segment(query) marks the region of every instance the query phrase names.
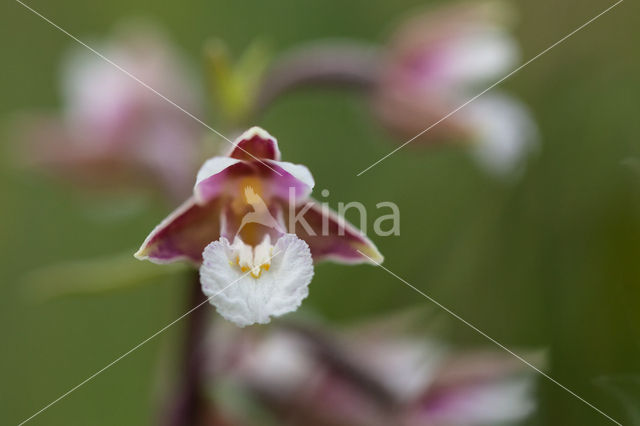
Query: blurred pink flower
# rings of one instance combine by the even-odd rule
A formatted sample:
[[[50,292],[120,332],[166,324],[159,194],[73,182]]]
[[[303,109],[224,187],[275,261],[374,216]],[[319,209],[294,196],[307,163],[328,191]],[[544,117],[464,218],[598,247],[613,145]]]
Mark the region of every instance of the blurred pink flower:
[[[331,259],[347,263],[382,261],[382,257],[373,243],[358,230],[329,210],[308,199],[315,182],[310,172],[305,166],[282,161],[276,139],[261,128],[253,127],[238,137],[228,156],[214,157],[206,161],[198,173],[192,196],[172,213],[150,233],[135,256],[158,263],[186,260],[199,265],[202,289],[222,316],[240,326],[269,322],[271,316],[277,316],[296,310],[308,293],[308,287],[313,275],[313,261]]]
[[[519,50],[514,38],[508,33],[504,21],[508,11],[504,4],[484,1],[450,6],[410,18],[394,33],[381,62],[379,81],[374,90],[373,104],[375,112],[382,124],[404,141],[415,137],[513,69],[518,60]],[[415,143],[431,143],[445,141],[469,141],[477,158],[492,172],[505,173],[517,167],[523,157],[535,142],[535,126],[524,106],[509,96],[491,92],[483,95],[418,137]]]
[[[202,135],[201,125],[171,104],[92,52],[79,47],[67,57],[62,68],[63,113],[59,115],[36,116],[26,117],[21,123],[21,135],[29,162],[80,183],[100,184],[111,188],[115,183],[131,186],[141,180],[158,183],[173,196],[184,195],[192,183],[192,177],[198,161],[200,139]],[[197,87],[177,51],[160,32],[149,27],[137,26],[122,31],[100,45],[96,45],[96,49],[122,68],[196,116],[203,110]]]
[[[462,426],[489,425],[524,420],[535,408],[532,397],[533,377],[522,363],[506,354],[491,351],[456,354],[437,342],[407,335],[394,336],[376,329],[360,329],[336,335],[326,335],[314,329],[286,328],[272,328],[264,333],[234,331],[219,324],[211,334],[212,349],[209,372],[217,379],[232,383],[255,395],[293,425],[330,425],[371,426],[383,425],[422,426]]]

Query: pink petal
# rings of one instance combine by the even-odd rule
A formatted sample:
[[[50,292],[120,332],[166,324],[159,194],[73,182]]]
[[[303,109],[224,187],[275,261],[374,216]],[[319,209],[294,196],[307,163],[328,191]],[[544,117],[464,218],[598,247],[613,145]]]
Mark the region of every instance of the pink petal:
[[[268,165],[273,169],[271,175],[272,183],[271,190],[271,194],[281,199],[291,202],[295,202],[295,200],[306,200],[315,185],[314,180],[309,170],[305,166],[281,161],[268,161]],[[291,195],[295,196],[293,200],[289,199]]]
[[[438,393],[433,394],[409,416],[409,425],[421,425],[427,422],[435,422],[435,424],[457,424],[480,425],[512,422],[521,420],[530,414],[535,407],[531,396],[532,384],[528,377],[508,380],[483,383],[471,383],[464,386],[455,386],[448,389],[440,389]]]
[[[227,157],[214,157],[207,161],[199,171],[194,189],[194,195],[198,203],[203,204],[225,193],[233,197],[240,196],[244,178],[248,178],[246,184],[250,185],[257,184],[252,179],[259,180],[260,194],[266,201],[272,197],[276,197],[282,200],[288,200],[291,188],[296,199],[305,199],[310,193],[314,185],[313,177],[306,167],[286,162],[266,160],[262,162],[254,161],[244,161]]]
[[[246,163],[240,160],[227,157],[213,157],[205,162],[198,172],[194,189],[194,194],[196,201],[200,204],[204,204],[220,195],[227,190],[231,180],[235,177],[254,174],[256,170],[250,163]]]
[[[194,194],[198,203],[204,203],[226,192],[233,197],[238,195],[245,185],[259,186],[258,191],[265,200],[276,197],[282,200],[288,200],[292,188],[295,199],[305,199],[310,193],[315,183],[311,174],[305,166],[279,161],[280,155],[276,139],[264,130],[258,127],[252,127],[241,135],[235,142],[235,146],[228,157],[214,157],[205,162],[198,173],[194,190]],[[259,182],[248,180],[243,184],[240,178],[257,178]],[[240,187],[234,184],[239,183]]]
[[[249,161],[255,161],[260,159],[275,160],[280,160],[280,153],[276,139],[263,129],[259,127],[252,127],[235,140],[235,146],[229,156],[237,159]]]
[[[409,414],[410,425],[420,425],[426,419],[447,424],[492,424],[519,420],[527,416],[533,410],[534,405],[531,393],[533,384],[531,375],[525,370],[520,362],[512,358],[489,352],[479,352],[451,358],[443,364],[423,396],[418,399]]]
[[[149,260],[155,263],[168,263],[180,260],[189,260],[198,264],[202,261],[202,252],[207,244],[220,238],[221,231],[220,210],[220,201],[216,199],[203,205],[196,203],[194,198],[190,198],[165,219],[151,232],[135,255],[140,260]]]
[[[19,143],[17,154],[24,160],[26,166],[36,168],[71,181],[75,184],[111,187],[115,183],[125,183],[129,185],[133,182],[140,184],[148,183],[142,178],[147,177],[144,170],[130,168],[124,159],[98,136],[80,138],[78,134],[56,117],[50,116],[30,115],[18,118],[15,127],[15,137]]]
[[[323,208],[320,203],[312,200],[307,203],[298,205],[295,209],[296,216],[309,206],[301,217],[309,226],[315,235],[310,234],[302,221],[297,221],[295,225],[289,226],[289,232],[294,233],[309,245],[314,261],[331,260],[338,262],[354,264],[359,263],[379,263],[383,262],[383,257],[373,243],[356,228],[337,215],[338,214],[327,207]],[[293,218],[287,218],[288,222]]]

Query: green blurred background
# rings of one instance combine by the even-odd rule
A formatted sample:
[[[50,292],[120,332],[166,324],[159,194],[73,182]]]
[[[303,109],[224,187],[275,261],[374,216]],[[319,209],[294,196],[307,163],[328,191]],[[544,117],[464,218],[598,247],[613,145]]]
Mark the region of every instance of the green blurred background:
[[[259,123],[278,138],[287,160],[308,165],[317,180],[316,191],[330,189],[329,204],[359,200],[374,211],[377,201],[395,201],[401,208],[401,236],[374,239],[386,257],[386,266],[507,346],[517,349],[546,348],[550,375],[625,424],[638,424],[640,400],[640,144],[639,4],[628,0],[505,82],[502,86],[530,105],[542,133],[542,148],[517,183],[503,183],[484,174],[464,153],[453,150],[428,151],[407,147],[359,178],[354,175],[395,146],[370,118],[365,100],[347,93],[317,92],[296,93],[278,102]],[[169,209],[154,199],[141,212],[113,221],[99,221],[87,212],[103,208],[97,197],[89,197],[58,182],[20,170],[4,149],[0,182],[0,331],[0,424],[16,424],[181,314],[185,309],[186,290],[179,274],[153,284],[97,295],[67,297],[40,304],[25,296],[22,277],[32,269],[62,261],[132,251]],[[155,19],[198,65],[204,41],[213,36],[224,39],[237,54],[257,37],[265,37],[276,51],[317,38],[349,37],[383,42],[396,21],[426,1],[409,0],[309,1],[183,1],[119,0],[100,2],[33,0],[29,4],[80,39],[104,38],[121,18],[139,16]],[[33,425],[139,425],[153,423],[161,383],[169,380],[182,329],[178,324],[33,420]],[[0,111],[6,123],[16,111],[53,108],[59,106],[59,61],[74,42],[14,1],[1,5],[3,54]],[[429,302],[380,269],[324,264],[318,267],[304,309],[323,315],[338,324],[407,307],[429,306]],[[612,4],[603,0],[563,1],[513,2],[520,16],[515,30],[527,60]],[[539,390],[540,407],[530,425],[603,425],[611,422],[563,390],[540,377]],[[433,319],[446,325],[450,340],[461,345],[490,347],[491,343],[444,313]],[[3,136],[3,148],[14,142]]]

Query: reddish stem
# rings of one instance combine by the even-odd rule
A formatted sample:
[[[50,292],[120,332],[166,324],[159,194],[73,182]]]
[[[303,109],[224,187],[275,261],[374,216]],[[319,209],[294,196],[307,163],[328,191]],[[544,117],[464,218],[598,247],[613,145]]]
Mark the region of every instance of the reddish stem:
[[[187,316],[186,333],[181,367],[179,373],[180,385],[170,400],[166,413],[159,423],[168,426],[196,426],[202,418],[202,414],[205,408],[205,402],[201,390],[204,364],[206,359],[203,343],[207,327],[208,305],[202,303],[207,299],[201,289],[199,275],[197,271],[192,276],[189,289],[188,310],[200,306]]]

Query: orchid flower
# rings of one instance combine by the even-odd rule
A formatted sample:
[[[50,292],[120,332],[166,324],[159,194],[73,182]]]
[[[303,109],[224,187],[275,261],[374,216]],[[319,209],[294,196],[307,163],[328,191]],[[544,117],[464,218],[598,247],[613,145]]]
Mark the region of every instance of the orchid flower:
[[[296,310],[308,293],[308,287],[313,275],[313,262],[328,259],[349,263],[367,262],[370,258],[380,262],[383,258],[371,241],[337,215],[308,199],[315,182],[306,166],[281,161],[277,141],[263,129],[254,127],[239,136],[228,156],[212,158],[206,161],[198,173],[192,196],[150,233],[135,256],[158,263],[186,260],[200,266],[201,288],[222,316],[240,326],[269,322],[271,317]]]
[[[473,154],[488,170],[497,174],[507,173],[517,168],[525,154],[535,145],[536,127],[525,107],[518,101],[506,95],[492,92],[483,95],[461,108],[470,99],[515,68],[519,55],[519,49],[514,39],[508,32],[504,23],[505,7],[499,3],[480,2],[447,7],[411,18],[396,31],[381,62],[379,82],[376,87],[373,105],[377,116],[383,125],[403,139],[418,137],[419,142],[428,143],[450,140],[470,141]],[[425,132],[428,127],[439,123]]]
[[[63,115],[57,116],[45,115],[26,117],[22,122],[22,138],[26,146],[28,161],[77,182],[97,184],[112,187],[117,180],[124,178],[128,187],[130,182],[150,181],[161,186],[173,196],[182,198],[189,189],[199,152],[198,143],[202,135],[200,124],[155,93],[142,85],[140,81],[195,115],[199,114],[202,108],[197,89],[192,83],[193,79],[173,46],[155,29],[136,26],[122,31],[96,48],[131,76],[82,47],[70,53],[62,68]]]
[[[491,351],[455,352],[439,341],[402,334],[389,335],[381,328],[359,328],[346,332],[332,332],[301,328],[274,328],[262,334],[230,330],[222,324],[212,330],[212,352],[209,357],[210,373],[218,379],[224,378],[253,393],[288,419],[298,419],[291,424],[335,426],[343,425],[362,426],[393,425],[410,426],[474,426],[513,423],[524,419],[536,408],[532,398],[533,378],[526,366],[508,355]]]
[[[510,12],[509,6],[498,1],[480,1],[448,6],[416,15],[403,22],[384,46],[342,41],[314,42],[284,54],[267,72],[254,106],[255,112],[262,112],[278,97],[302,87],[333,86],[337,88],[364,91],[370,96],[373,113],[380,123],[403,142],[415,139],[415,143],[431,144],[443,142],[464,143],[480,164],[490,173],[505,175],[518,170],[526,155],[536,147],[537,129],[526,107],[515,98],[493,90],[488,93],[481,93],[515,69],[520,56],[519,47],[507,27]]]

